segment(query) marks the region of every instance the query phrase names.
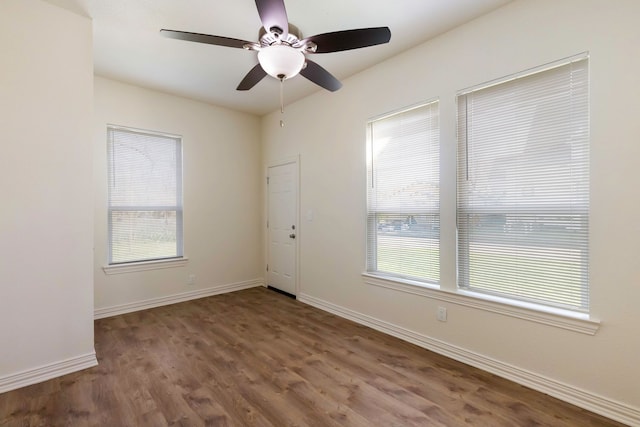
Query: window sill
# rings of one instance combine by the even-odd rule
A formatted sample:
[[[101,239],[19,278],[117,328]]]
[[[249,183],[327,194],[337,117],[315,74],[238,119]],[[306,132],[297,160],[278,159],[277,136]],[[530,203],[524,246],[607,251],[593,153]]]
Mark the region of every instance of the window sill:
[[[103,266],[103,271],[108,275],[128,273],[160,269],[182,267],[188,263],[188,258],[183,257],[181,258],[175,258],[131,263]]]
[[[578,313],[567,310],[558,309],[517,301],[460,290],[456,292],[442,290],[434,286],[417,282],[395,278],[387,277],[365,272],[362,276],[365,283],[371,285],[422,296],[436,300],[495,313],[560,328],[588,335],[595,335],[601,322],[590,318],[588,314]]]

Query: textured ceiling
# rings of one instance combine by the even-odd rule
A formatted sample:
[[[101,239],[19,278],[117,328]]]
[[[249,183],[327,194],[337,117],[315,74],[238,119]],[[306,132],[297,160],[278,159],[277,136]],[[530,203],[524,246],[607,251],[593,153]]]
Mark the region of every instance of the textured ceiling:
[[[268,76],[246,93],[234,90],[241,79],[257,62],[256,52],[170,39],[158,35],[161,28],[217,35],[252,41],[257,41],[261,23],[253,0],[46,0],[50,3],[92,18],[94,37],[94,67],[97,75],[199,100],[233,109],[261,115],[279,108],[279,81]],[[388,26],[392,34],[390,43],[362,49],[335,53],[313,55],[312,59],[341,80],[505,4],[512,0],[350,0],[285,0],[289,21],[301,30],[301,37],[347,29]],[[322,89],[300,75],[284,82],[285,101],[289,103]]]

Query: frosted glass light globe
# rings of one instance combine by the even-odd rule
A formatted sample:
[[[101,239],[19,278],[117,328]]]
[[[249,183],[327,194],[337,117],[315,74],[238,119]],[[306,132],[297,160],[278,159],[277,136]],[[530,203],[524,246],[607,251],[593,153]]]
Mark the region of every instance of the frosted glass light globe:
[[[260,64],[266,73],[278,79],[283,80],[293,77],[299,73],[303,66],[305,61],[304,54],[298,50],[292,48],[288,46],[276,44],[262,49],[258,52],[258,59]]]

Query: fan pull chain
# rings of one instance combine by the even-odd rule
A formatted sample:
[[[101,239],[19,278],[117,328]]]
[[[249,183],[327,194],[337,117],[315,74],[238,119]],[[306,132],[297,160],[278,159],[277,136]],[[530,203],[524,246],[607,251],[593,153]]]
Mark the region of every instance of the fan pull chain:
[[[280,97],[281,115],[285,114],[284,113],[284,100],[283,89],[284,77],[283,77],[281,78],[280,79]],[[284,127],[284,122],[281,118],[280,123],[280,127]]]
[[[280,78],[280,98],[281,114],[285,113],[284,112],[284,101],[283,90],[283,86],[284,78]]]

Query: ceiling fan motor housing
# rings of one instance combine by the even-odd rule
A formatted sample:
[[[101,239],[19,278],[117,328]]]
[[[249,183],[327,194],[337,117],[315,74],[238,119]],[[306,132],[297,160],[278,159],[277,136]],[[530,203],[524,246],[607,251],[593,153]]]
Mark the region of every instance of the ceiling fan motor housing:
[[[294,45],[300,41],[301,34],[298,28],[292,24],[288,24],[288,33],[286,38],[282,38],[283,30],[278,27],[271,27],[270,32],[267,32],[264,27],[260,27],[258,38],[262,47],[270,46],[276,43],[281,43],[286,44],[290,46]]]

